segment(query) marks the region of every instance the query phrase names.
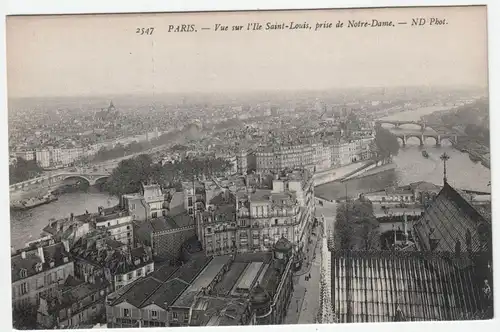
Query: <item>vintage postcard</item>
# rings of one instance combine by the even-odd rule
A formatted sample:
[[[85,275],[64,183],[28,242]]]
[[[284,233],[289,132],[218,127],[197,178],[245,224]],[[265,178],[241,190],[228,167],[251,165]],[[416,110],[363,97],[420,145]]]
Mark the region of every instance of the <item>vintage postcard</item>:
[[[6,19],[7,45],[12,321],[15,329],[126,328],[205,326],[484,320],[493,318],[493,292],[487,15],[487,6],[433,7],[79,15],[11,16]]]

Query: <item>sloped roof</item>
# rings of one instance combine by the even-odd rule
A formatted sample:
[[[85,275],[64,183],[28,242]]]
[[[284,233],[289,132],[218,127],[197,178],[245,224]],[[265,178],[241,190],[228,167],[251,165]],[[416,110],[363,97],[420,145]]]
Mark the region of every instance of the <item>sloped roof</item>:
[[[118,291],[112,294],[119,296],[111,296],[107,299],[113,298],[111,305],[116,305],[125,301],[138,308],[144,307],[153,303],[165,308],[173,303],[182,292],[190,285],[212,258],[210,257],[198,257],[178,268],[164,266],[157,271],[132,283],[125,292]]]
[[[22,251],[19,252],[11,257],[11,272],[12,282],[14,282],[21,279],[21,271],[22,269],[26,270],[26,277],[32,276],[38,273],[34,267],[39,263],[41,263],[41,259],[38,255],[38,248],[25,251],[26,254],[25,258],[22,258]],[[67,264],[70,260],[70,256],[62,243],[57,243],[43,247],[43,253],[45,262],[42,266],[43,271],[51,269],[50,262],[54,262],[54,268]],[[63,258],[68,258],[66,263]]]
[[[470,246],[473,252],[485,250],[485,244],[480,235],[477,229],[482,225],[491,225],[491,219],[486,219],[485,211],[482,213],[468,201],[465,196],[446,183],[430,206],[425,210],[424,214],[420,220],[414,224],[414,228],[417,234],[420,245],[426,250],[432,250],[454,252],[457,248],[457,243],[460,243],[461,251],[467,251],[467,242],[470,241]]]
[[[473,313],[483,309],[480,294],[480,286],[474,283],[475,278],[473,269],[458,270],[449,262],[450,254],[444,253],[440,254],[409,251],[334,251],[332,255],[332,302],[333,308],[339,322],[389,322],[403,318],[408,321],[453,320],[461,319],[469,313]]]

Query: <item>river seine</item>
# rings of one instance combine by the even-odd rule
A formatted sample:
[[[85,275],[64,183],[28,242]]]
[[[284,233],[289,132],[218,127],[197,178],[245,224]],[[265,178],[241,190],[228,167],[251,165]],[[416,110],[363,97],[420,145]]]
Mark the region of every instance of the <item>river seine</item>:
[[[448,162],[448,183],[457,188],[491,192],[488,184],[490,180],[490,170],[479,163],[475,163],[470,160],[468,154],[459,152],[450,146],[433,147],[431,139],[424,148],[429,153],[429,158],[423,158],[418,142],[410,140],[405,148],[401,148],[398,155],[394,157],[395,169],[359,179],[354,179],[344,183],[334,182],[316,187],[316,195],[331,200],[345,196],[346,187],[349,197],[357,196],[359,193],[380,190],[392,185],[401,185],[419,181],[425,181],[441,185],[443,181],[443,166],[439,156],[445,151],[451,158]],[[88,192],[69,193],[60,196],[58,201],[29,210],[20,212],[11,211],[11,245],[17,248],[23,247],[25,243],[38,237],[51,218],[62,218],[69,217],[71,213],[82,214],[87,210],[95,213],[100,205],[105,207],[115,205],[118,201],[104,193],[95,192],[92,190]],[[417,119],[421,116],[436,110],[427,108],[392,115],[390,119],[399,120]]]
[[[118,203],[117,199],[101,192],[94,192],[92,187],[88,192],[81,192],[67,193],[60,196],[58,201],[44,205],[25,211],[11,211],[11,246],[17,249],[24,247],[25,243],[39,238],[43,229],[48,223],[51,218],[59,219],[69,217],[72,212],[75,215],[83,214],[88,210],[89,213],[97,212],[99,206],[108,207]]]

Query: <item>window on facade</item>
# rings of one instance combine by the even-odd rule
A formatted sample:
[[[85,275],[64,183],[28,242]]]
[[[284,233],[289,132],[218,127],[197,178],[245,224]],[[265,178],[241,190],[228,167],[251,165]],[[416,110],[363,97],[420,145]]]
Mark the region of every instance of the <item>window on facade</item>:
[[[152,214],[152,218],[157,218],[157,212],[153,212]]]
[[[123,276],[121,275],[117,275],[117,281],[121,282],[123,280]]]
[[[190,215],[193,214],[193,210],[194,209],[190,208],[189,207],[188,212]]]
[[[133,278],[133,274],[132,273],[128,273],[127,275],[127,279],[130,280]]]
[[[142,269],[138,269],[140,270],[137,270],[137,277],[143,276],[142,275]]]
[[[278,219],[275,219],[274,222],[275,225],[278,225]]]
[[[27,293],[28,292],[28,288],[27,283],[22,283],[20,286],[20,291],[21,295],[23,295]]]
[[[151,313],[152,318],[157,318],[158,316],[158,311],[154,310],[152,310]]]
[[[189,207],[193,206],[193,198],[192,197],[188,197],[188,205]]]
[[[172,318],[175,320],[179,319],[178,318],[177,312],[172,312]]]
[[[246,225],[246,220],[241,220],[240,225],[243,227],[247,226]]]
[[[94,295],[91,295],[91,302],[97,301],[96,300],[96,294],[92,294]]]
[[[135,202],[134,204],[133,202],[131,205],[131,210],[135,210],[136,206]]]
[[[130,317],[130,309],[124,309],[124,317]]]
[[[21,269],[20,272],[20,277],[22,278],[26,278],[27,276],[27,270],[25,269]]]
[[[131,225],[127,226],[127,230],[130,230],[130,226]]]
[[[109,228],[111,225],[111,223],[109,221],[107,225]]]

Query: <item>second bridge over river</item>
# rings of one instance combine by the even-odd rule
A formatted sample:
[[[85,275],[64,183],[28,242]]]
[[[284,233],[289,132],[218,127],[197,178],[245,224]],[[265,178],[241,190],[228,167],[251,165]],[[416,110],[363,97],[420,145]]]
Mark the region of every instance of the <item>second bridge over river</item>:
[[[105,181],[110,176],[110,172],[102,171],[95,172],[82,170],[82,171],[54,173],[55,174],[46,175],[10,185],[10,194],[21,191],[28,191],[33,189],[57,186],[57,185],[61,184],[66,180],[76,180],[85,181],[92,185]]]

